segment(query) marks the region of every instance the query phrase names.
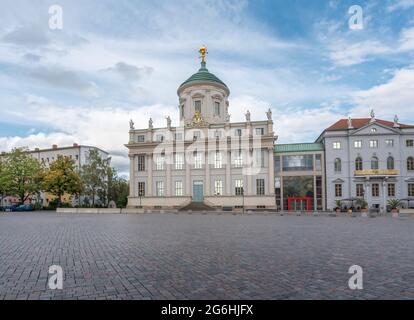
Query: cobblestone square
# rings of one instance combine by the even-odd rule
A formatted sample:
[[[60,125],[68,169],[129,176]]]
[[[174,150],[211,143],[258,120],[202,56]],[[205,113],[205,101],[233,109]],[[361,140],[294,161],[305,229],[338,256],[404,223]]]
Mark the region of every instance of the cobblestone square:
[[[414,219],[409,217],[394,218],[388,217],[366,218],[315,216],[281,216],[270,214],[234,215],[171,213],[165,214],[93,215],[57,214],[53,212],[36,212],[32,213],[9,213],[0,215],[0,299],[414,299]],[[63,290],[48,290],[48,267],[55,264],[62,266],[64,274]],[[364,290],[352,290],[348,289],[349,267],[356,264],[363,268]]]

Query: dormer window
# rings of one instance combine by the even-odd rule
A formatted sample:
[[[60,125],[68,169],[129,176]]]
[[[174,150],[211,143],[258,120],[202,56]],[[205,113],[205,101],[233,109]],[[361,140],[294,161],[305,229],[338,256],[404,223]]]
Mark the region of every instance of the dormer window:
[[[201,100],[195,100],[194,103],[195,112],[200,112],[201,114]]]
[[[376,133],[377,131],[377,129],[375,128],[371,128],[371,133]]]
[[[214,114],[215,116],[219,116],[220,114],[220,104],[219,102],[215,102],[214,105]]]

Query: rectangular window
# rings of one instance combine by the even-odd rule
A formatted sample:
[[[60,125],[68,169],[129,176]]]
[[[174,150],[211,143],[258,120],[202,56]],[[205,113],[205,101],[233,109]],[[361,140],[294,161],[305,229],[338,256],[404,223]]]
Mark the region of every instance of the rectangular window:
[[[243,195],[243,179],[239,179],[235,180],[235,195],[238,196]]]
[[[234,166],[235,168],[239,168],[243,167],[243,156],[242,151],[238,151],[237,153],[236,151],[236,155],[234,161]]]
[[[378,148],[378,140],[370,140],[369,142],[370,148]]]
[[[342,184],[335,184],[335,197],[342,197]]]
[[[214,138],[220,139],[222,136],[222,131],[220,130],[215,130],[214,133]]]
[[[316,171],[320,171],[322,170],[321,155],[322,154],[316,154],[315,157],[315,169]]]
[[[358,149],[362,148],[362,141],[360,140],[356,141],[354,141],[354,148]]]
[[[222,167],[222,153],[218,151],[216,151],[214,157],[214,168],[217,169],[221,169]]]
[[[160,134],[157,134],[156,137],[156,141],[159,142],[163,142],[164,140],[164,135]]]
[[[372,186],[372,196],[375,197],[379,197],[379,184],[377,183],[373,183]]]
[[[145,171],[145,155],[138,155],[138,171],[143,172],[141,171]]]
[[[175,170],[183,170],[184,168],[184,154],[180,153],[176,153],[175,156]]]
[[[275,164],[274,167],[275,165],[275,172],[280,172],[281,170],[281,157],[279,156],[275,156],[274,160]]]
[[[408,140],[406,140],[406,147],[414,147],[414,140],[410,139]]]
[[[138,182],[138,196],[141,197],[145,196],[145,182]]]
[[[386,139],[385,141],[386,147],[393,147],[394,145],[394,140],[392,139]]]
[[[145,135],[138,135],[137,137],[137,141],[140,142],[144,142],[145,140]]]
[[[290,156],[283,156],[282,159],[283,171],[313,171],[314,167],[313,166],[313,155],[294,155]]]
[[[242,135],[242,129],[238,128],[239,129],[235,129],[235,136],[241,137]]]
[[[194,152],[194,168],[197,169],[202,169],[202,153],[198,152]]]
[[[215,188],[214,191],[215,195],[222,195],[223,193],[223,184],[222,180],[215,180],[214,187]]]
[[[180,108],[180,115],[181,119],[184,118],[184,105],[181,105]]]
[[[255,155],[255,167],[259,168],[264,168],[265,166],[265,150],[261,149],[256,149],[255,152],[254,157]]]
[[[395,197],[395,184],[391,183],[389,183],[388,186],[388,197]]]
[[[156,193],[158,197],[164,196],[164,182],[162,181],[157,181],[156,184]]]
[[[156,170],[164,170],[165,168],[165,156],[163,155],[159,155],[157,156],[156,157]]]
[[[341,149],[341,142],[333,142],[333,149]]]
[[[175,181],[175,196],[183,196],[183,185],[182,181]]]
[[[201,112],[201,100],[198,100],[194,101],[194,104],[195,112]]]
[[[255,131],[256,135],[259,136],[265,135],[264,134],[264,128],[256,128]]]
[[[256,179],[256,191],[257,195],[264,195],[265,193],[265,180],[263,179]]]
[[[408,196],[410,197],[414,197],[414,184],[410,183],[408,185]]]
[[[363,197],[364,195],[364,188],[363,184],[356,184],[356,197]]]
[[[194,141],[199,140],[201,136],[201,132],[199,131],[194,131],[193,134],[193,139]]]
[[[214,114],[217,116],[221,115],[220,114],[220,104],[219,102],[215,102],[214,105],[215,109],[214,107]]]
[[[179,132],[181,133],[176,133],[175,132],[174,137],[176,141],[181,141],[183,138],[183,133]]]

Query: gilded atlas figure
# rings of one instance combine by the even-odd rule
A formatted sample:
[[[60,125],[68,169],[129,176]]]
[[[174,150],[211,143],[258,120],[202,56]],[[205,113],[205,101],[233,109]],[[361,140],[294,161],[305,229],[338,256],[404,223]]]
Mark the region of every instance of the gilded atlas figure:
[[[202,63],[205,63],[206,61],[206,56],[208,53],[207,48],[204,44],[199,50],[201,61],[202,59]],[[196,111],[193,118],[193,123],[196,124],[201,124],[203,121],[202,116],[200,111]]]

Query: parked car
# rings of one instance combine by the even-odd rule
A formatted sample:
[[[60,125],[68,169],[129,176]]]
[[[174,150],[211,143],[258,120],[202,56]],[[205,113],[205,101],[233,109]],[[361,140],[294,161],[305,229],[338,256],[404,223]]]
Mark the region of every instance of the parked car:
[[[30,204],[25,204],[18,206],[16,209],[16,211],[20,212],[33,211],[34,209],[34,207]]]
[[[18,206],[16,205],[9,205],[7,206],[1,207],[1,211],[6,212],[11,212],[16,211],[16,210]]]

